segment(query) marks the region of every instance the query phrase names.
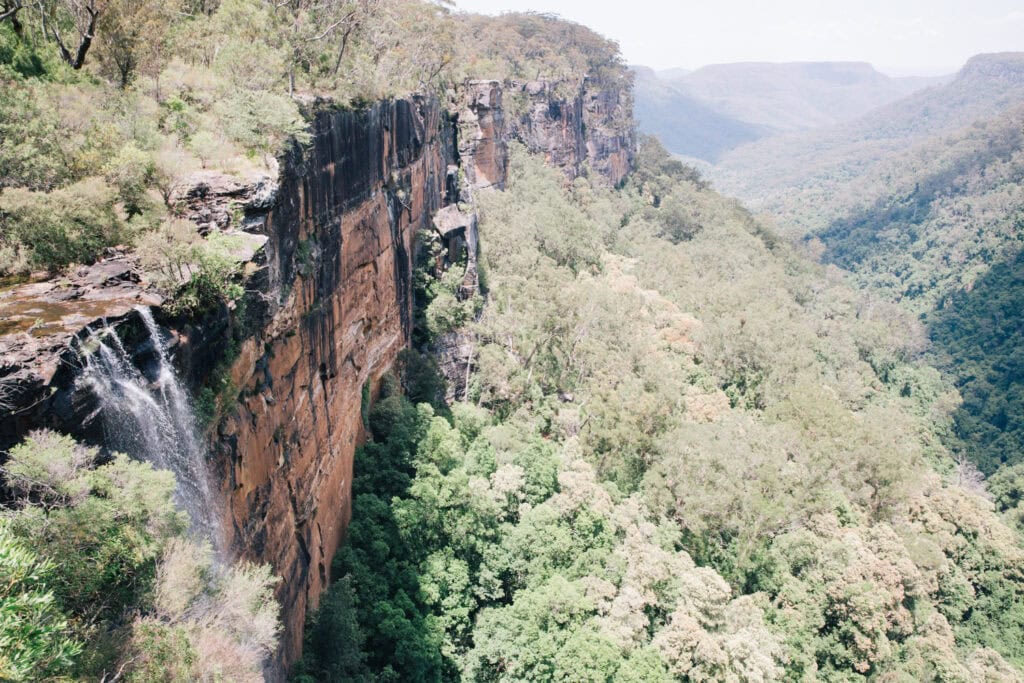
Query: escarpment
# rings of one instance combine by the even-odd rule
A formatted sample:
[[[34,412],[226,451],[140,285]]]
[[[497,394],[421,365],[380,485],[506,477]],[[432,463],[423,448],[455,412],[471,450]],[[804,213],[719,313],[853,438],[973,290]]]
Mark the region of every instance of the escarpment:
[[[548,164],[561,169],[569,181],[589,172],[615,186],[622,182],[631,169],[636,142],[633,128],[631,83],[623,77],[605,76],[586,77],[580,86],[557,80],[538,80],[525,82],[469,81],[458,96],[461,107],[456,117],[460,133],[459,153],[467,160],[464,171],[470,187],[495,187],[501,190],[508,162],[505,141],[513,139],[525,145],[530,152],[543,155]]]
[[[548,163],[561,169],[570,181],[589,170],[615,187],[624,180],[632,165],[635,142],[632,124],[632,98],[630,84],[610,77],[587,77],[580,88],[569,88],[562,82],[542,80],[511,84],[510,97],[514,100],[518,115],[510,117],[510,134],[523,142],[531,152],[543,154]]]
[[[278,177],[241,180],[203,172],[178,191],[180,213],[207,231],[225,231],[243,237],[244,295],[238,302],[190,319],[170,315],[129,254],[115,254],[64,279],[0,289],[0,448],[15,443],[31,429],[47,426],[104,446],[94,399],[79,380],[81,344],[98,325],[118,329],[130,358],[150,358],[134,306],[152,306],[178,371],[208,417],[209,465],[224,503],[224,531],[234,555],[271,565],[282,580],[277,587],[284,625],[279,654],[267,675],[279,679],[300,653],[305,615],[331,579],[329,567],[350,519],[353,452],[364,436],[363,415],[379,381],[411,341],[413,272],[419,230],[435,229],[448,248],[469,251],[464,288],[475,288],[476,219],[470,206],[474,192],[504,188],[509,141],[516,138],[563,170],[570,180],[589,170],[618,185],[630,168],[633,152],[628,87],[603,91],[593,82],[566,100],[545,85],[505,85],[492,81],[472,81],[452,93],[446,108],[430,96],[391,100],[360,110],[340,110],[324,102],[308,106],[312,140],[304,149],[296,145],[281,158]],[[525,113],[509,114],[508,87],[534,104]]]
[[[280,199],[263,220],[268,241],[262,294],[264,309],[253,333],[242,340],[228,372],[239,399],[217,427],[216,460],[238,552],[254,560],[269,561],[284,578],[278,593],[285,611],[284,656],[289,661],[299,654],[305,610],[329,581],[329,566],[349,519],[353,452],[362,435],[364,388],[373,386],[410,340],[412,261],[416,231],[429,227],[431,215],[443,204],[447,168],[452,161],[452,132],[435,100],[415,99],[382,103],[362,112],[323,111],[315,115],[311,148],[288,159],[281,177]]]

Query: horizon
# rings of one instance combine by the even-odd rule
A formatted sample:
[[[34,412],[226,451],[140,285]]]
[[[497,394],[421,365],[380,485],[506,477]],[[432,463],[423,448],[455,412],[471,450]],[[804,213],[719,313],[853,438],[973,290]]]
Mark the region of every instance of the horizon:
[[[676,66],[665,68],[655,68],[645,64],[626,62],[627,67],[634,69],[641,68],[650,70],[659,76],[671,72],[679,72],[688,74],[712,67],[747,65],[751,66],[760,65],[775,65],[846,64],[866,65],[878,72],[891,78],[938,78],[955,76],[970,58],[984,54],[1006,54],[1004,53],[979,53],[968,58],[964,63],[942,67],[918,66],[890,66],[875,64],[867,60],[786,60],[782,61],[760,60],[746,60],[731,62],[718,62],[703,64],[694,68]],[[1014,54],[1024,54],[1024,51],[1015,51]]]
[[[976,54],[1024,51],[1024,13],[1017,0],[983,0],[963,6],[938,6],[926,0],[868,0],[859,7],[821,5],[813,0],[781,0],[768,8],[751,0],[725,0],[715,6],[666,7],[653,0],[637,0],[629,12],[608,3],[593,3],[582,0],[548,0],[541,5],[535,0],[456,0],[456,10],[490,15],[529,11],[553,15],[584,25],[617,42],[626,63],[662,71],[674,69],[694,70],[715,64],[774,63],[866,62],[882,73],[892,77],[954,75],[968,59]]]

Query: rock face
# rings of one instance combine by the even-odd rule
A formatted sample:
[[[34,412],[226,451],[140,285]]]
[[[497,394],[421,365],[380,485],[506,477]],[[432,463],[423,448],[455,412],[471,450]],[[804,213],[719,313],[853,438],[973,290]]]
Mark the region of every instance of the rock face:
[[[507,135],[501,83],[493,81],[471,81],[466,84],[462,92],[453,94],[453,98],[460,104],[456,118],[458,135],[458,151],[466,181],[471,189],[495,188],[503,190],[508,166]]]
[[[614,85],[587,78],[583,93],[583,105],[585,130],[583,135],[587,152],[586,158],[593,170],[606,179],[614,186],[620,185],[632,169],[636,144],[632,110],[632,88],[619,84]]]
[[[261,222],[258,217],[254,222],[245,218],[249,213],[260,216],[275,203],[279,188],[276,180],[266,176],[245,180],[214,171],[203,171],[194,174],[172,190],[171,201],[185,217],[196,224],[203,235],[213,230],[224,230],[230,227],[238,229],[258,229]],[[242,217],[241,225],[235,225],[237,217]]]
[[[241,392],[235,408],[219,425],[217,461],[229,507],[236,548],[249,559],[271,563],[284,578],[277,593],[284,608],[283,661],[292,662],[300,653],[304,617],[329,581],[330,563],[348,525],[354,449],[363,438],[363,401],[410,340],[412,311],[412,258],[416,232],[427,227],[444,200],[447,167],[454,161],[451,128],[434,99],[388,101],[362,112],[321,111],[313,120],[314,143],[306,153],[295,152],[282,173],[279,203],[265,216],[264,228],[269,240],[261,295],[267,306],[252,335],[245,338],[230,369],[231,382]]]
[[[361,111],[343,111],[314,103],[310,113],[313,141],[305,150],[296,148],[282,158],[278,179],[239,180],[209,172],[191,179],[174,196],[183,213],[205,230],[244,231],[262,247],[244,255],[247,295],[235,310],[223,307],[198,320],[173,319],[154,311],[171,336],[176,367],[195,395],[216,381],[224,408],[219,423],[210,430],[211,463],[226,503],[225,528],[239,556],[270,564],[283,579],[277,589],[285,628],[279,654],[266,672],[269,679],[280,681],[301,652],[304,618],[330,580],[330,564],[350,519],[354,448],[365,438],[362,414],[379,381],[411,341],[413,263],[420,229],[435,229],[452,256],[466,249],[465,296],[476,292],[477,220],[469,205],[475,192],[504,187],[508,162],[507,141],[516,136],[574,178],[588,167],[617,184],[632,161],[632,132],[620,119],[628,112],[628,92],[600,93],[593,85],[565,101],[546,85],[521,86],[534,106],[510,126],[500,85],[478,80],[457,94],[449,114],[431,97],[386,101]],[[99,320],[118,327],[131,354],[134,305],[160,305],[127,258],[116,257],[73,275],[68,282],[31,283],[0,292],[0,448],[18,441],[28,430],[47,425],[99,444],[104,436],[84,427],[90,406],[75,385],[79,368],[68,345]],[[456,337],[448,350],[463,377],[469,360]]]
[[[523,111],[511,118],[510,135],[522,141],[531,152],[543,154],[550,165],[560,168],[570,181],[590,170],[614,186],[619,185],[631,169],[635,147],[635,136],[632,126],[632,95],[629,81],[618,82],[606,79],[586,78],[581,89],[571,89],[566,93],[566,84],[552,81],[535,81],[511,84],[512,96]]]

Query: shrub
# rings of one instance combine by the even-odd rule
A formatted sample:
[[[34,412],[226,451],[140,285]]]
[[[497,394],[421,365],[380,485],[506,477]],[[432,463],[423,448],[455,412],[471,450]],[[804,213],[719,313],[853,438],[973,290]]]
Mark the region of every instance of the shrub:
[[[302,144],[306,144],[311,140],[306,124],[296,105],[290,98],[272,92],[262,91],[234,90],[215,105],[215,110],[227,135],[252,153],[267,156],[272,155],[282,148],[287,138],[294,137]]]
[[[29,546],[16,538],[4,521],[0,519],[0,681],[29,681],[53,674],[69,666],[74,658],[81,650],[81,645],[69,637],[67,620],[60,610],[53,592],[48,586],[54,571],[53,563],[41,560]]]
[[[196,226],[187,220],[177,219],[164,222],[155,230],[145,234],[138,241],[137,248],[143,268],[151,276],[158,287],[174,297],[164,305],[166,309],[175,314],[195,315],[207,310],[224,300],[236,300],[245,293],[237,281],[238,259],[232,255],[233,244],[231,236],[214,233],[204,240],[198,233]]]
[[[279,626],[277,618],[278,608],[273,596],[273,586],[277,581],[269,567],[242,563],[229,568],[215,567],[211,547],[176,538],[167,547],[157,573],[155,615],[138,618],[133,625],[131,640],[124,656],[129,665],[129,681],[190,681],[197,680],[262,681],[262,661],[276,648]]]
[[[115,188],[127,214],[133,216],[141,214],[148,205],[146,194],[148,189],[154,182],[156,167],[152,156],[141,150],[133,143],[128,143],[106,164],[104,173],[106,181]]]
[[[73,263],[91,263],[99,257],[105,248],[116,245],[122,239],[124,225],[114,208],[118,197],[114,190],[100,178],[89,178],[68,187],[46,193],[17,188],[7,188],[0,196],[0,219],[3,229],[3,240],[8,248],[20,248],[28,251],[30,264],[52,271],[57,271]]]

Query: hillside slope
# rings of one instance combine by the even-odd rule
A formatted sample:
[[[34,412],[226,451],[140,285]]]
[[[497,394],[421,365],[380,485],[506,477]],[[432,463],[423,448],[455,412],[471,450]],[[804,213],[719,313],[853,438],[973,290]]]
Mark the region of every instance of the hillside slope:
[[[641,148],[636,172],[620,192],[577,180],[569,189],[537,159],[513,149],[507,190],[481,197],[481,266],[488,284],[487,302],[477,320],[468,320],[444,276],[430,286],[424,318],[435,335],[461,328],[470,362],[465,400],[447,406],[419,389],[400,396],[398,385],[423,387],[424,367],[396,377],[390,392],[367,417],[375,439],[357,454],[353,525],[348,543],[335,558],[336,582],[311,622],[302,672],[314,681],[393,679],[481,681],[622,680],[664,683],[691,680],[872,680],[1019,681],[1024,658],[1023,553],[1013,532],[996,516],[939,442],[956,399],[933,370],[914,360],[923,343],[919,324],[897,308],[848,288],[837,272],[811,263],[788,250],[737,204],[709,190],[692,172],[649,143]]]
[[[990,121],[979,122],[955,134],[942,136],[908,154],[898,155],[876,165],[872,171],[845,184],[835,194],[821,196],[819,221],[833,217],[825,228],[815,233],[812,242],[826,259],[852,271],[860,286],[874,291],[925,317],[933,344],[931,359],[955,381],[965,400],[957,412],[953,447],[990,475],[1002,465],[1024,461],[1024,416],[1020,388],[1023,380],[1018,343],[1024,319],[1019,271],[1024,240],[1024,107],[1017,107]]]
[[[712,172],[712,180],[725,192],[739,196],[756,209],[769,212],[780,218],[785,231],[799,234],[821,227],[819,206],[845,184],[861,175],[873,172],[873,166],[898,151],[909,149],[936,136],[954,132],[977,121],[993,118],[1024,101],[1024,52],[973,56],[950,83],[930,88],[875,110],[852,122],[824,130],[775,137],[744,146],[724,155]]]
[[[724,152],[767,135],[770,131],[763,127],[746,122],[719,112],[704,102],[661,78],[651,70],[643,67],[633,67],[635,90],[635,113],[639,128],[649,134],[657,136],[666,148],[678,154],[714,163]]]

